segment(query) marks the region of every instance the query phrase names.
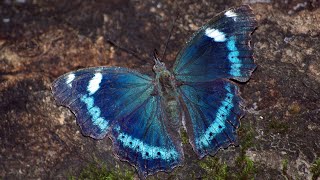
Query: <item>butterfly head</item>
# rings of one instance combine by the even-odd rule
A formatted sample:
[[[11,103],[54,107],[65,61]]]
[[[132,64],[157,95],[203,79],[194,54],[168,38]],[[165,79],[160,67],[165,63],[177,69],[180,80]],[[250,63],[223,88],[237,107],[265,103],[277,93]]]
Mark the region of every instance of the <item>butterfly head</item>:
[[[158,54],[156,50],[155,49],[153,57],[154,59],[155,65],[153,67],[154,72],[158,74],[159,73],[163,72],[167,70],[165,64],[166,63],[161,62],[160,57],[159,59]]]
[[[161,62],[158,58],[153,60],[155,61],[155,65],[153,67],[154,72],[157,73],[167,70],[166,69],[165,63]]]

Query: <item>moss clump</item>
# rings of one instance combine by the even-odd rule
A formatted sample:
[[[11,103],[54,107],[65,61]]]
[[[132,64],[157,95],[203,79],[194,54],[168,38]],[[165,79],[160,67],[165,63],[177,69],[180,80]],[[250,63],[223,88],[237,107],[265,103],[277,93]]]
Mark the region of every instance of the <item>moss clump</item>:
[[[244,155],[240,155],[236,160],[237,168],[240,170],[235,174],[232,176],[236,178],[234,179],[239,179],[243,180],[250,179],[254,179],[254,176],[256,172],[256,169],[254,163],[249,157]]]
[[[251,126],[250,124],[248,125],[243,125],[239,128],[240,144],[240,153],[238,157],[237,157],[235,161],[236,167],[236,172],[232,174],[232,178],[235,179],[254,179],[254,176],[256,172],[256,168],[254,162],[247,155],[246,157],[246,152],[249,148],[255,146],[254,142],[255,132]]]
[[[203,168],[206,172],[206,176],[203,177],[203,179],[209,179],[220,180],[227,179],[227,175],[228,169],[227,165],[225,163],[221,163],[218,158],[212,157],[206,157],[202,162],[201,160],[199,164],[201,168]]]
[[[226,163],[221,162],[218,158],[214,157],[208,157],[203,160],[199,162],[200,167],[206,171],[206,174],[201,178],[206,179],[212,179],[216,180],[233,179],[242,180],[253,179],[256,172],[256,170],[254,162],[248,157],[243,155],[240,155],[235,161],[236,167],[228,167]]]
[[[240,142],[241,148],[241,154],[245,154],[245,151],[249,148],[253,146],[254,146],[254,129],[249,125],[242,125],[239,129]]]
[[[234,179],[254,179],[254,175],[256,174],[256,170],[254,162],[247,155],[246,157],[246,152],[249,148],[254,146],[255,131],[254,130],[251,126],[252,125],[243,125],[239,128],[240,144],[240,155],[236,158],[237,172],[233,174]]]
[[[313,175],[312,178],[314,180],[318,179],[320,176],[320,158],[318,158],[313,164],[311,167],[311,170],[310,170]]]
[[[282,173],[286,175],[287,174],[288,166],[288,159],[284,159],[282,162]]]
[[[127,170],[122,171],[110,168],[108,169],[106,165],[101,165],[97,163],[91,163],[83,169],[78,177],[72,176],[68,178],[69,180],[78,179],[82,180],[87,179],[108,180],[133,180],[134,178],[134,172]]]

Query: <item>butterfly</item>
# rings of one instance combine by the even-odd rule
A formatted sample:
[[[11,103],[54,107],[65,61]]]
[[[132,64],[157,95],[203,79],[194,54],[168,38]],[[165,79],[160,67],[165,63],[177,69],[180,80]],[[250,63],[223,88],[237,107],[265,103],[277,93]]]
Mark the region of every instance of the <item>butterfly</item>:
[[[244,114],[242,103],[238,88],[234,81],[243,82],[248,81],[256,66],[253,59],[253,51],[250,44],[251,34],[256,26],[256,20],[250,6],[244,5],[239,7],[229,9],[219,14],[198,30],[189,40],[177,56],[172,71],[167,70],[165,65],[156,55],[154,59],[155,63],[153,67],[154,77],[147,76],[134,70],[121,67],[98,67],[82,69],[64,74],[53,82],[52,89],[53,95],[57,103],[67,107],[75,114],[77,123],[80,127],[82,134],[97,139],[111,138],[116,156],[122,160],[127,161],[136,167],[140,177],[144,178],[159,171],[170,171],[175,167],[183,164],[184,158],[181,135],[181,128],[184,128],[188,135],[190,143],[197,155],[201,158],[207,155],[213,155],[221,148],[225,148],[237,142],[237,136],[236,131],[240,124],[239,120]]]

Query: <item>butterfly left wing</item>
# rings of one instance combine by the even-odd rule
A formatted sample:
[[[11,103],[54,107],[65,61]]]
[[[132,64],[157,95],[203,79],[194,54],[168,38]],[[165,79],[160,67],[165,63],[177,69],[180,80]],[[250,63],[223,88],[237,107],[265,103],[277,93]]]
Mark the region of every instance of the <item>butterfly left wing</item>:
[[[149,97],[153,90],[152,79],[139,73],[125,68],[100,67],[96,68],[88,68],[68,73],[60,77],[52,83],[52,91],[55,99],[58,104],[68,107],[76,116],[77,122],[81,129],[84,135],[97,139],[102,139],[110,130],[110,128],[116,119],[117,115],[123,115],[132,111],[136,107],[141,105]]]
[[[153,79],[130,69],[114,67],[99,67],[80,70],[66,74],[60,77],[53,83],[52,90],[54,97],[58,104],[68,107],[76,116],[77,123],[80,127],[83,134],[97,139],[102,139],[107,135],[112,138],[116,154],[120,159],[128,161],[136,167],[140,175],[143,176],[159,171],[166,171],[170,170],[182,162],[183,157],[181,145],[174,137],[170,136],[165,127],[166,116],[163,111],[162,103],[161,97],[154,94],[154,86]]]

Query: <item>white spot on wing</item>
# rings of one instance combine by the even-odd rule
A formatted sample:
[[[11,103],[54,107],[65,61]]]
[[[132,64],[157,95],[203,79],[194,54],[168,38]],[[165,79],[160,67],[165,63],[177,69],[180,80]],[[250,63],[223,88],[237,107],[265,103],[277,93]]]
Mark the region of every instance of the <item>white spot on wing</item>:
[[[93,78],[89,81],[89,85],[88,85],[87,90],[91,96],[93,94],[100,88],[100,84],[102,79],[102,74],[100,73],[96,73]]]
[[[71,86],[72,88],[72,82],[75,78],[75,74],[72,73],[68,75],[67,78],[66,82],[70,88]]]
[[[232,18],[233,18],[234,21],[236,21],[236,17],[239,16],[234,12],[230,10],[225,12],[225,16]]]
[[[222,42],[226,41],[226,38],[224,33],[218,30],[213,28],[211,29],[212,28],[207,28],[205,31],[206,36],[207,36],[214,39],[215,42]]]

